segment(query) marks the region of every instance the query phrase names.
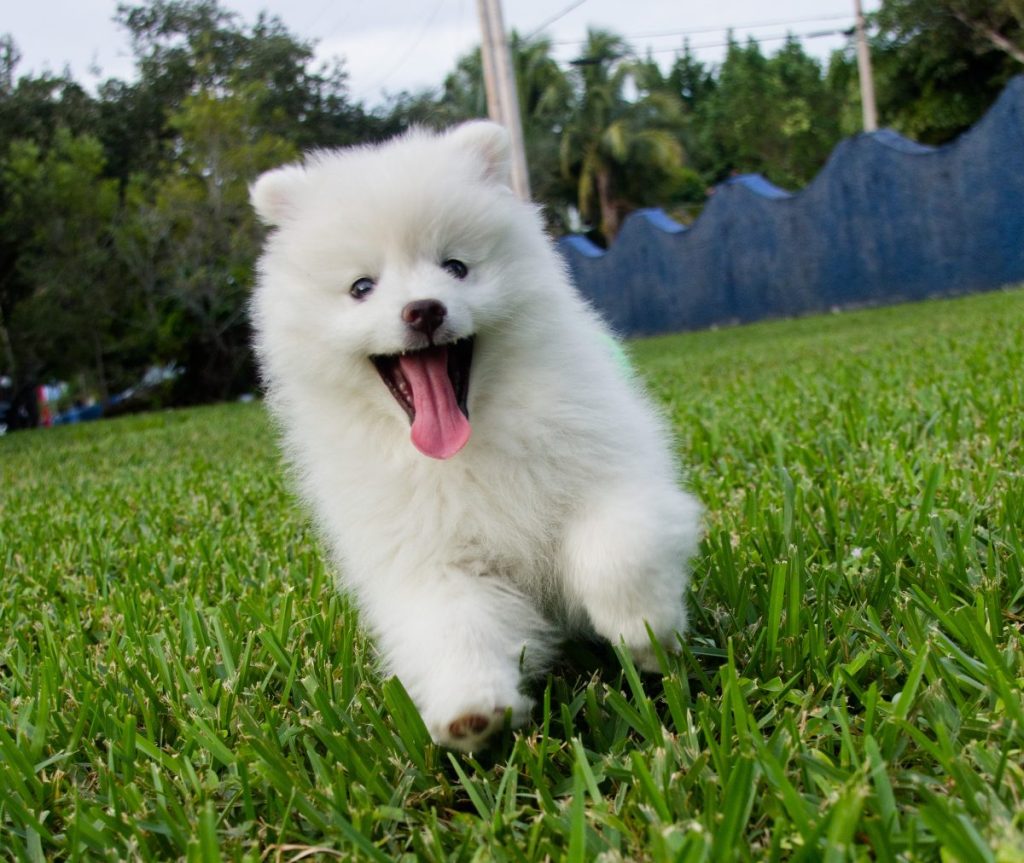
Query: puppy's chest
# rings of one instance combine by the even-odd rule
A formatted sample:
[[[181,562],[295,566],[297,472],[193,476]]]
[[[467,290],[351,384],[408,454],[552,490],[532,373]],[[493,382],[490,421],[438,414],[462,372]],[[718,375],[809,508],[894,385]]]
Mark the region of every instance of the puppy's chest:
[[[467,569],[491,570],[491,574],[546,568],[556,554],[571,505],[571,495],[555,473],[541,465],[511,461],[482,463],[467,458],[464,463],[447,462],[407,473],[400,492],[395,484],[385,483],[373,487],[377,495],[390,487],[389,501],[380,500],[370,511],[381,513],[386,510],[398,536],[419,536],[424,552]]]

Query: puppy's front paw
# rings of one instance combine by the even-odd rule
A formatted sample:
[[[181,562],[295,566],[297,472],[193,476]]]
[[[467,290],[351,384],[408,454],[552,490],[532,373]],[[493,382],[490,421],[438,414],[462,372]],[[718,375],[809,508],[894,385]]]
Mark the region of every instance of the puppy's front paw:
[[[435,734],[435,741],[447,747],[464,751],[475,751],[484,743],[489,736],[500,728],[504,719],[505,711],[500,708],[495,708],[490,715],[477,712],[467,712],[450,721],[440,734]]]
[[[465,708],[448,714],[442,719],[438,716],[425,718],[427,726],[435,742],[446,747],[466,752],[478,751],[485,745],[489,737],[504,726],[505,719],[508,714],[513,728],[525,723],[533,703],[517,692],[512,696],[502,699],[482,699],[477,702],[469,702]]]
[[[630,652],[635,666],[640,670],[646,673],[658,674],[664,672],[654,648],[649,644],[632,648]],[[663,642],[662,647],[667,655],[677,654],[679,650],[677,644],[670,642]]]
[[[680,604],[674,609],[670,608],[663,610],[659,620],[652,614],[628,619],[622,618],[606,621],[601,634],[606,635],[613,644],[624,642],[629,649],[634,665],[640,670],[650,673],[658,673],[663,670],[652,642],[649,621],[653,618],[657,623],[653,628],[654,636],[666,655],[678,654],[680,650],[678,636],[686,631],[686,619],[685,608]]]

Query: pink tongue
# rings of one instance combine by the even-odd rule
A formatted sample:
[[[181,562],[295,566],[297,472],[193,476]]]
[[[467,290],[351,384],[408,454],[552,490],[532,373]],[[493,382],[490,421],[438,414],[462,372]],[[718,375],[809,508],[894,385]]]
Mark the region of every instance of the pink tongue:
[[[412,391],[415,414],[411,432],[412,442],[421,453],[434,458],[446,459],[456,454],[467,442],[471,433],[470,423],[460,409],[447,370],[447,351],[444,347],[399,357],[400,369]]]

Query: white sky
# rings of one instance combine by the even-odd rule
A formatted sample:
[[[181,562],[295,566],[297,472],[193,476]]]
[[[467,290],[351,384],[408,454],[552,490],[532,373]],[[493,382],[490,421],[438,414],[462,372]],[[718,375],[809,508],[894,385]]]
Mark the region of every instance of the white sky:
[[[476,0],[222,0],[222,5],[251,22],[262,9],[281,18],[294,35],[316,41],[318,57],[344,57],[352,96],[371,106],[380,102],[384,93],[438,86],[457,59],[479,42]],[[719,0],[714,3],[674,0],[504,0],[505,25],[526,35],[569,6],[576,7],[543,30],[556,44],[556,57],[564,62],[577,56],[588,27],[605,27],[625,37],[641,55],[650,48],[656,58],[669,62],[682,43],[684,30],[700,58],[708,62],[720,61],[726,29],[731,26],[742,40],[749,34],[763,41],[763,51],[773,54],[787,30],[799,35],[852,27],[854,0]],[[70,69],[73,77],[91,90],[100,79],[133,77],[133,64],[126,36],[112,21],[118,0],[4,0],[0,32],[11,33],[22,54],[21,73]],[[822,59],[847,41],[842,35],[804,39],[805,50]],[[876,10],[881,0],[865,0],[865,11]]]

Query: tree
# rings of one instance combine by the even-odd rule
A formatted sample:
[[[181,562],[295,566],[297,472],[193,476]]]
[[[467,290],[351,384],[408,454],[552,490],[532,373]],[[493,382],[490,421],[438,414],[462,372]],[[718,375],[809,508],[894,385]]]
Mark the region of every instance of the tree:
[[[840,137],[841,98],[824,81],[820,64],[805,53],[798,40],[790,37],[782,49],[771,57],[764,57],[756,41],[750,40],[744,45],[731,40],[714,87],[698,107],[701,139],[695,158],[699,167],[717,181],[735,173],[759,172],[783,187],[799,188],[811,180],[822,166]]]
[[[170,121],[177,133],[175,169],[157,182],[152,212],[141,207],[136,218],[149,219],[156,234],[166,236],[166,244],[158,249],[162,271],[158,294],[166,314],[175,322],[171,344],[176,346],[175,358],[186,367],[179,394],[187,401],[223,399],[255,385],[251,364],[246,301],[252,285],[252,266],[259,249],[261,232],[248,204],[248,183],[263,170],[297,158],[295,145],[263,129],[262,106],[266,104],[260,84],[249,84],[223,96],[204,89],[186,99]]]
[[[697,58],[686,40],[681,54],[677,55],[668,72],[657,86],[663,89],[679,101],[681,108],[681,122],[678,134],[691,165],[696,168],[703,161],[707,161],[701,154],[702,139],[701,134],[701,113],[713,96],[717,83],[712,70]],[[699,182],[689,196],[699,200],[704,197],[700,192],[706,182]],[[660,74],[660,68],[651,62],[653,69],[650,77],[655,81]]]
[[[921,38],[933,42],[953,43],[966,39],[974,53],[1001,52],[1020,65],[1024,65],[1024,4],[1017,0],[885,0],[876,18],[879,26],[898,40],[906,42]]]
[[[561,156],[559,138],[570,115],[574,95],[570,81],[553,57],[551,41],[543,37],[525,41],[513,33],[511,48],[523,123],[523,134],[528,160],[531,192],[535,199],[544,203],[548,225],[555,230],[566,230],[568,226],[566,203],[572,200],[572,188],[560,171]]]
[[[26,142],[32,142],[32,158],[42,163],[63,131],[72,135],[88,135],[94,131],[97,113],[94,100],[78,85],[65,75],[17,76],[20,54],[11,36],[0,37],[0,343],[2,372],[14,374],[23,383],[30,382],[37,360],[27,361],[21,342],[17,347],[9,331],[17,306],[31,296],[34,288],[31,275],[41,239],[41,222],[48,214],[41,206],[29,206],[24,199],[25,189],[13,186],[23,180],[9,170],[12,153]],[[22,149],[18,158],[23,165],[28,151]]]
[[[1019,0],[884,0],[880,11],[873,17],[878,31],[872,42],[881,120],[915,139],[934,144],[942,143],[962,133],[981,117],[1012,75],[1024,71],[1024,7]]]
[[[621,38],[605,31],[591,30],[582,57],[575,62],[576,104],[561,137],[561,167],[563,176],[574,183],[580,216],[607,242],[616,236],[624,216],[637,207],[664,200],[686,179],[683,150],[677,132],[680,125],[680,106],[677,100],[658,90],[639,91],[635,100],[626,96],[627,84],[635,88],[642,65],[630,57],[630,50]]]
[[[101,395],[106,395],[116,370],[108,367],[108,352],[128,314],[117,293],[117,266],[112,260],[109,227],[118,205],[117,182],[104,177],[104,158],[101,143],[91,135],[76,136],[66,129],[58,129],[47,152],[31,141],[13,142],[3,163],[3,182],[8,198],[3,221],[18,226],[22,238],[16,265],[24,293],[4,311],[12,347],[19,369],[34,373],[69,377],[82,372]]]
[[[278,18],[261,15],[250,28],[215,0],[155,0],[143,6],[119,5],[118,21],[128,30],[139,70],[139,83],[130,94],[130,101],[142,114],[160,114],[165,120],[181,109],[186,99],[201,91],[220,94],[248,86],[259,101],[258,111],[268,132],[294,141],[301,148],[345,145],[363,139],[376,128],[374,119],[348,100],[345,69],[339,60],[314,69],[314,45],[295,38]],[[157,125],[164,141],[173,139],[173,130],[165,123]]]
[[[262,170],[297,157],[299,147],[337,145],[363,139],[381,124],[348,101],[341,63],[314,67],[312,46],[292,37],[276,19],[261,18],[250,28],[212,0],[157,0],[144,6],[120,6],[119,18],[130,31],[139,71],[137,82],[106,81],[94,101],[69,79],[51,77],[14,79],[17,52],[12,40],[0,41],[0,140],[15,142],[0,163],[0,326],[11,327],[13,356],[3,362],[66,378],[86,369],[89,385],[101,393],[136,379],[149,364],[176,360],[187,368],[178,397],[187,402],[223,397],[253,386],[245,308],[261,232],[247,204],[247,185]]]

